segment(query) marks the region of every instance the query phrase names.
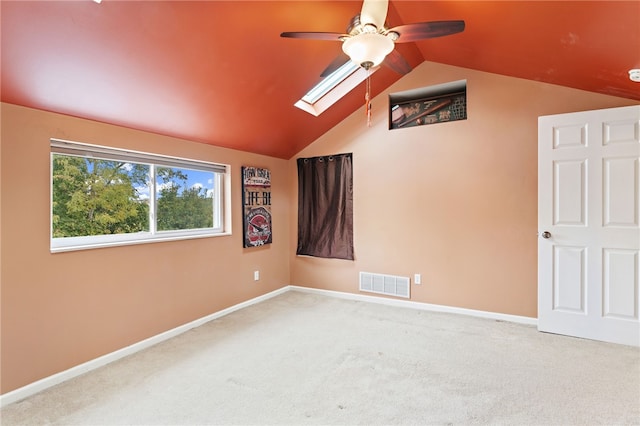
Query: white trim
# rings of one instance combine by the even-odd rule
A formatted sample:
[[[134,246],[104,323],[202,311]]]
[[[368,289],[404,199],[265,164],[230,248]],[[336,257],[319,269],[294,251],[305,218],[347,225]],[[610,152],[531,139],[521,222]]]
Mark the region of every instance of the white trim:
[[[530,325],[537,325],[537,319],[528,317],[505,314],[417,302],[319,289],[289,285],[235,305],[146,339],[53,375],[44,378],[15,390],[0,395],[0,408],[28,397],[61,383],[162,342],[216,319],[236,311],[267,300],[289,291],[317,294],[344,299],[381,304],[392,306],[431,311],[466,315]]]
[[[155,234],[148,232],[142,232],[130,234],[114,234],[84,237],[68,237],[64,238],[66,244],[53,247],[53,238],[50,253],[57,253],[122,246],[185,240],[192,239],[220,237],[232,235],[231,231],[199,233],[202,229],[197,230],[191,230],[174,232],[172,231],[163,231]],[[82,243],[83,239],[86,242],[88,238],[92,238],[92,243]],[[148,238],[140,238],[141,234],[146,234]],[[225,229],[231,229],[231,226]],[[74,241],[78,243],[73,244]]]
[[[365,295],[312,288],[295,286],[290,285],[288,289],[307,293],[320,294],[333,297],[351,300],[382,304],[399,307],[410,308],[429,311],[449,313],[465,315],[497,320],[537,326],[537,318],[498,313],[441,305],[431,304],[413,301],[395,299]]]
[[[138,342],[126,347],[104,355],[66,370],[44,378],[4,394],[0,395],[0,407],[19,401],[51,387],[96,369],[145,349],[179,335],[201,325],[236,311],[269,299],[289,291],[289,287],[285,286],[279,289],[235,305],[201,318]]]

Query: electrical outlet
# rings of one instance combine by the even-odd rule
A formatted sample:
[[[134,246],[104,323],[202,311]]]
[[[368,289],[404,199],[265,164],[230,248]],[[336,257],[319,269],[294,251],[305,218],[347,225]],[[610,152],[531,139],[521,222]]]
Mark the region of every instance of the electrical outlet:
[[[260,272],[258,271],[254,271],[254,281],[258,281],[260,278]]]
[[[421,284],[421,274],[414,274],[414,284],[418,285]]]

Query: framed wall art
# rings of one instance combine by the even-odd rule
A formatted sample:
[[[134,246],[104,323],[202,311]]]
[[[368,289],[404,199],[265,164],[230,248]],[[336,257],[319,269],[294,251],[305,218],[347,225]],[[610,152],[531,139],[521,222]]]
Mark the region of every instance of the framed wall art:
[[[243,215],[243,247],[255,247],[272,243],[271,197],[271,178],[269,169],[253,167],[242,167]]]

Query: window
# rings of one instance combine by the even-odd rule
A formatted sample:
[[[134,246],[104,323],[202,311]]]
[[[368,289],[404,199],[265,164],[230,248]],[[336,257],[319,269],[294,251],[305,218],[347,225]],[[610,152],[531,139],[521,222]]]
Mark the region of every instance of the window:
[[[229,166],[194,160],[183,159],[57,140],[51,140],[51,251],[55,252],[135,243],[204,237],[230,234],[230,216],[227,212],[230,180],[228,176]]]
[[[358,69],[360,67],[354,62],[349,60],[337,69],[325,78],[302,97],[302,100],[310,104],[314,104],[321,98],[343,81],[346,78]]]
[[[370,75],[379,69],[379,67],[373,68],[368,71],[363,68],[352,61],[348,61],[322,80],[308,92],[301,99],[295,103],[295,106],[315,116],[318,116],[362,82]]]
[[[394,129],[454,121],[467,119],[467,80],[457,81],[394,93],[389,95],[389,129]]]

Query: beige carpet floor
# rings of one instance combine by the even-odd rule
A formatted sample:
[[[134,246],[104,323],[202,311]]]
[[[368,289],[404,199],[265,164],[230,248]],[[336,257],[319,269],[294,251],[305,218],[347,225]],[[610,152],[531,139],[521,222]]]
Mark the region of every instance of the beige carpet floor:
[[[346,300],[319,295],[292,291],[223,317],[170,340],[1,409],[1,425],[279,425],[463,425],[467,424],[536,425],[609,425],[640,424],[640,349],[542,333],[530,326],[492,320]]]

